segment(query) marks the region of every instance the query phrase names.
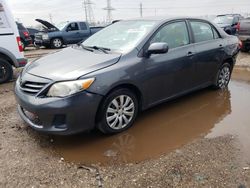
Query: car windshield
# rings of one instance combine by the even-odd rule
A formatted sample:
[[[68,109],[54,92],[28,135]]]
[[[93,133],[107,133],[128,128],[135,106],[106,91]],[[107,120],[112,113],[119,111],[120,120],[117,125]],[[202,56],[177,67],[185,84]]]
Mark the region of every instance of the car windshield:
[[[233,17],[231,16],[219,16],[215,18],[214,22],[217,24],[232,24],[233,20]]]
[[[156,23],[156,21],[122,21],[111,25],[100,31],[92,36],[82,43],[84,46],[88,46],[92,47],[94,46],[106,48],[110,49],[113,51],[121,52],[122,53],[127,52],[131,50],[136,47],[136,46],[152,29]]]
[[[69,23],[67,22],[62,22],[58,24],[56,24],[56,27],[60,30],[61,30]]]

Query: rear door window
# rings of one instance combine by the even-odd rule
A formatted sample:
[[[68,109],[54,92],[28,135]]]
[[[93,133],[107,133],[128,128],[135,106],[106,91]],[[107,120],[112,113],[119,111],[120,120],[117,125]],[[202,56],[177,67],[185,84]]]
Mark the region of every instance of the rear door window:
[[[87,26],[86,23],[82,22],[80,22],[80,26],[81,30],[87,30]]]
[[[197,43],[200,42],[212,40],[214,39],[214,34],[210,24],[204,22],[196,21],[190,21],[191,26],[193,33],[195,42]]]
[[[182,46],[189,44],[189,36],[186,24],[184,21],[181,21],[177,22],[168,24],[160,29],[156,34],[151,41],[151,43],[162,42],[167,43],[170,49]]]

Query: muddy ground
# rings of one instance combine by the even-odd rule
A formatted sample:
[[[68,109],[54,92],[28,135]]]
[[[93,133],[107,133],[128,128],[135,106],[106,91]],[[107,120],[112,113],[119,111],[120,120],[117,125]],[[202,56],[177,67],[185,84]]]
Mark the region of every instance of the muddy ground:
[[[0,86],[0,187],[129,187],[242,187],[250,187],[250,119],[249,115],[250,103],[250,54],[241,54],[239,58],[228,90],[222,92],[206,89],[156,107],[141,114],[136,123],[131,129],[122,134],[111,136],[105,136],[96,131],[68,137],[58,137],[39,134],[24,124],[18,115],[16,109],[16,104],[13,92],[14,81]],[[28,58],[37,58],[30,53]],[[44,51],[38,51],[45,55]]]

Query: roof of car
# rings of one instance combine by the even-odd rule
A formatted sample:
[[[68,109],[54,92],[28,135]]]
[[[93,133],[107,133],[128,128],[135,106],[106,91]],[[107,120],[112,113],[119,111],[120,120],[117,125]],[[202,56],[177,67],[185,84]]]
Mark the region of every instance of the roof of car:
[[[174,20],[181,19],[199,19],[208,21],[208,20],[202,17],[192,17],[188,16],[190,17],[180,16],[164,16],[158,17],[160,16],[155,16],[153,17],[147,17],[139,18],[127,19],[130,20],[138,20],[153,21],[162,22]]]

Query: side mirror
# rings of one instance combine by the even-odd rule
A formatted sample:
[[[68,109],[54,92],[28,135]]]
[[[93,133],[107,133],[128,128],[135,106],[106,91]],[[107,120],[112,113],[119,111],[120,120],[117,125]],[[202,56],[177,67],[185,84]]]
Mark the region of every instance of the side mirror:
[[[151,54],[162,54],[167,53],[169,48],[167,43],[152,43],[149,47],[147,53],[149,57]]]

